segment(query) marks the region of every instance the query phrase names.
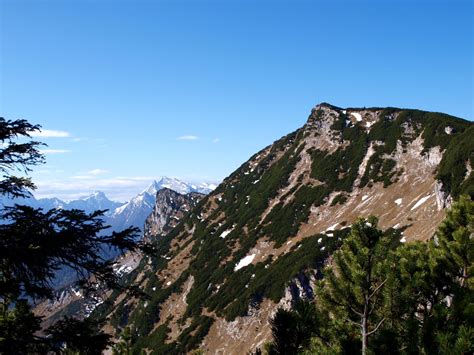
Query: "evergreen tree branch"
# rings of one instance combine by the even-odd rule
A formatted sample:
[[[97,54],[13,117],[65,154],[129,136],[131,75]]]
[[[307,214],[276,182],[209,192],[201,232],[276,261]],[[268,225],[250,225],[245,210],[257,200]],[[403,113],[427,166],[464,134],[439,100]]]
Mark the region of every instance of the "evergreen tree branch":
[[[370,330],[367,334],[367,336],[369,336],[377,331],[384,322],[385,320],[385,318],[383,318],[371,332]]]

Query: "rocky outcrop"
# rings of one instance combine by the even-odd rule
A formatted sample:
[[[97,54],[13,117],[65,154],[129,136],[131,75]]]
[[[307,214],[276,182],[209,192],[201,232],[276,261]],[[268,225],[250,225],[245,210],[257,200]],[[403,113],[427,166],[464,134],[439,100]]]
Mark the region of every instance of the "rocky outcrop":
[[[441,182],[437,180],[434,187],[434,191],[437,205],[439,210],[450,207],[453,201],[451,195],[445,191],[443,190],[443,186]]]
[[[187,194],[182,194],[167,188],[163,188],[157,192],[154,208],[151,213],[146,219],[144,227],[144,236],[145,240],[149,240],[151,237],[165,234],[172,230],[179,222],[184,215],[197,205],[197,203],[206,195],[196,192],[191,192]]]

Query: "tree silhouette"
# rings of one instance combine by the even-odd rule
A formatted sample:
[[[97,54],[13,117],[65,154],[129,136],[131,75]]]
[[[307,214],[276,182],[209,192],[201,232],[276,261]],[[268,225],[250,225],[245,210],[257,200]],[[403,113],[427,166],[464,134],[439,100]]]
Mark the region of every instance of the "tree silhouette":
[[[127,250],[134,251],[143,246],[135,242],[139,230],[135,228],[109,234],[103,233],[109,226],[105,225],[102,218],[105,211],[99,211],[89,214],[79,210],[68,210],[57,209],[46,211],[26,206],[15,205],[1,209],[0,241],[0,353],[40,353],[58,349],[58,345],[82,353],[99,353],[108,343],[109,337],[101,332],[98,324],[89,320],[65,319],[58,322],[47,331],[48,337],[39,335],[40,319],[32,313],[30,301],[41,297],[51,297],[54,289],[52,282],[56,272],[65,266],[74,270],[86,291],[93,287],[93,282],[99,282],[109,287],[120,288],[118,277],[113,271],[112,262],[102,257],[101,250],[105,246],[117,249],[123,254]],[[40,126],[31,124],[24,120],[6,120],[0,117],[0,169],[3,175],[0,185],[0,194],[12,197],[28,197],[35,186],[29,177],[15,175],[26,175],[32,167],[44,162],[44,157],[39,150],[42,143],[31,140],[31,133],[39,130]],[[149,245],[143,245],[144,249],[150,250]]]

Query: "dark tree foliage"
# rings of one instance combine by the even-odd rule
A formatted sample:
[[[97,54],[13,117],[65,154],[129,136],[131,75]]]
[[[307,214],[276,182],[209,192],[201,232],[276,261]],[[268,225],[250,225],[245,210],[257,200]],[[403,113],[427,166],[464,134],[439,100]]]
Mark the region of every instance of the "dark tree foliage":
[[[58,321],[51,327],[48,330],[49,340],[52,345],[53,349],[65,343],[68,344],[68,349],[79,354],[92,355],[100,355],[102,352],[111,342],[110,340],[111,336],[100,331],[102,323],[89,319],[82,321],[70,317],[66,317]]]
[[[31,166],[42,164],[44,161],[44,156],[40,153],[39,148],[43,143],[35,141],[30,141],[22,143],[14,142],[20,137],[27,138],[31,138],[31,133],[40,130],[40,126],[31,124],[24,120],[7,120],[1,117],[0,118],[0,171],[3,175],[0,184],[0,194],[16,197],[25,197],[30,195],[27,189],[33,189],[35,187],[30,178],[24,177],[18,177],[13,175],[14,171],[26,173],[31,171]]]
[[[14,351],[18,354],[25,354],[35,352],[41,352],[46,350],[45,342],[34,334],[40,330],[41,319],[37,317],[31,312],[31,307],[25,299],[20,299],[15,302],[13,309],[8,309],[8,305],[3,302],[0,303],[0,354],[8,354]]]
[[[314,304],[307,302],[299,302],[292,311],[279,309],[273,319],[270,320],[272,332],[273,340],[268,349],[269,355],[289,355],[296,354],[303,349],[309,346],[311,337],[314,336],[314,331],[321,325],[320,320],[317,316]]]
[[[113,351],[113,355],[130,355],[132,354],[131,345],[132,337],[131,332],[129,327],[125,327],[124,331],[121,333],[119,341],[114,345],[112,351]]]
[[[123,251],[136,249],[136,244],[133,239],[138,232],[133,228],[109,235],[103,235],[99,233],[107,227],[101,218],[103,211],[99,211],[89,214],[79,210],[67,210],[57,209],[44,212],[40,209],[17,205],[13,207],[5,208],[0,215],[3,220],[4,224],[0,225],[0,251],[3,261],[0,267],[0,271],[3,277],[0,281],[0,295],[6,298],[25,294],[31,297],[51,297],[53,289],[51,283],[56,271],[65,266],[69,267],[75,270],[82,280],[88,281],[93,274],[96,281],[102,282],[111,287],[117,287],[117,280],[114,274],[111,261],[103,260],[101,256],[101,246],[105,244],[117,248]]]
[[[25,206],[17,205],[0,210],[0,327],[0,353],[44,353],[64,348],[86,354],[97,354],[109,344],[109,336],[100,332],[100,323],[90,320],[62,319],[46,331],[47,338],[39,335],[41,319],[32,313],[30,300],[52,296],[53,290],[52,280],[58,270],[66,266],[74,270],[86,291],[98,282],[109,287],[119,288],[118,276],[114,273],[111,262],[103,259],[101,251],[104,246],[115,248],[122,253],[128,250],[135,251],[142,246],[134,241],[139,230],[134,227],[104,235],[104,230],[108,228],[101,219],[105,211],[99,211],[89,214],[79,210],[63,210],[57,209],[46,211]],[[24,175],[31,171],[31,167],[43,163],[45,159],[38,149],[43,143],[30,140],[32,132],[40,130],[40,126],[32,125],[24,120],[11,121],[0,118],[0,169],[4,176],[0,183],[0,194],[12,197],[27,197],[35,187],[30,178],[13,174]],[[149,245],[143,245],[148,252],[152,251]]]

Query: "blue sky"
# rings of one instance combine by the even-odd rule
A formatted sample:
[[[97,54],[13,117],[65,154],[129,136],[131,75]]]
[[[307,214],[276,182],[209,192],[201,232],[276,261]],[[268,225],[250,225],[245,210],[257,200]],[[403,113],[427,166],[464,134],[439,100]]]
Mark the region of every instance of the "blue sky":
[[[39,187],[38,195],[73,198],[97,189],[104,190],[113,198],[124,200],[140,190],[154,177],[165,175],[196,181],[223,179],[259,149],[303,125],[312,107],[323,100],[339,106],[398,106],[445,112],[473,120],[473,1],[400,1],[393,0],[365,1],[162,1],[60,0],[42,1],[0,0],[1,23],[0,114],[7,118],[25,118],[49,131],[40,138],[48,144],[47,164],[35,170],[33,177]]]

